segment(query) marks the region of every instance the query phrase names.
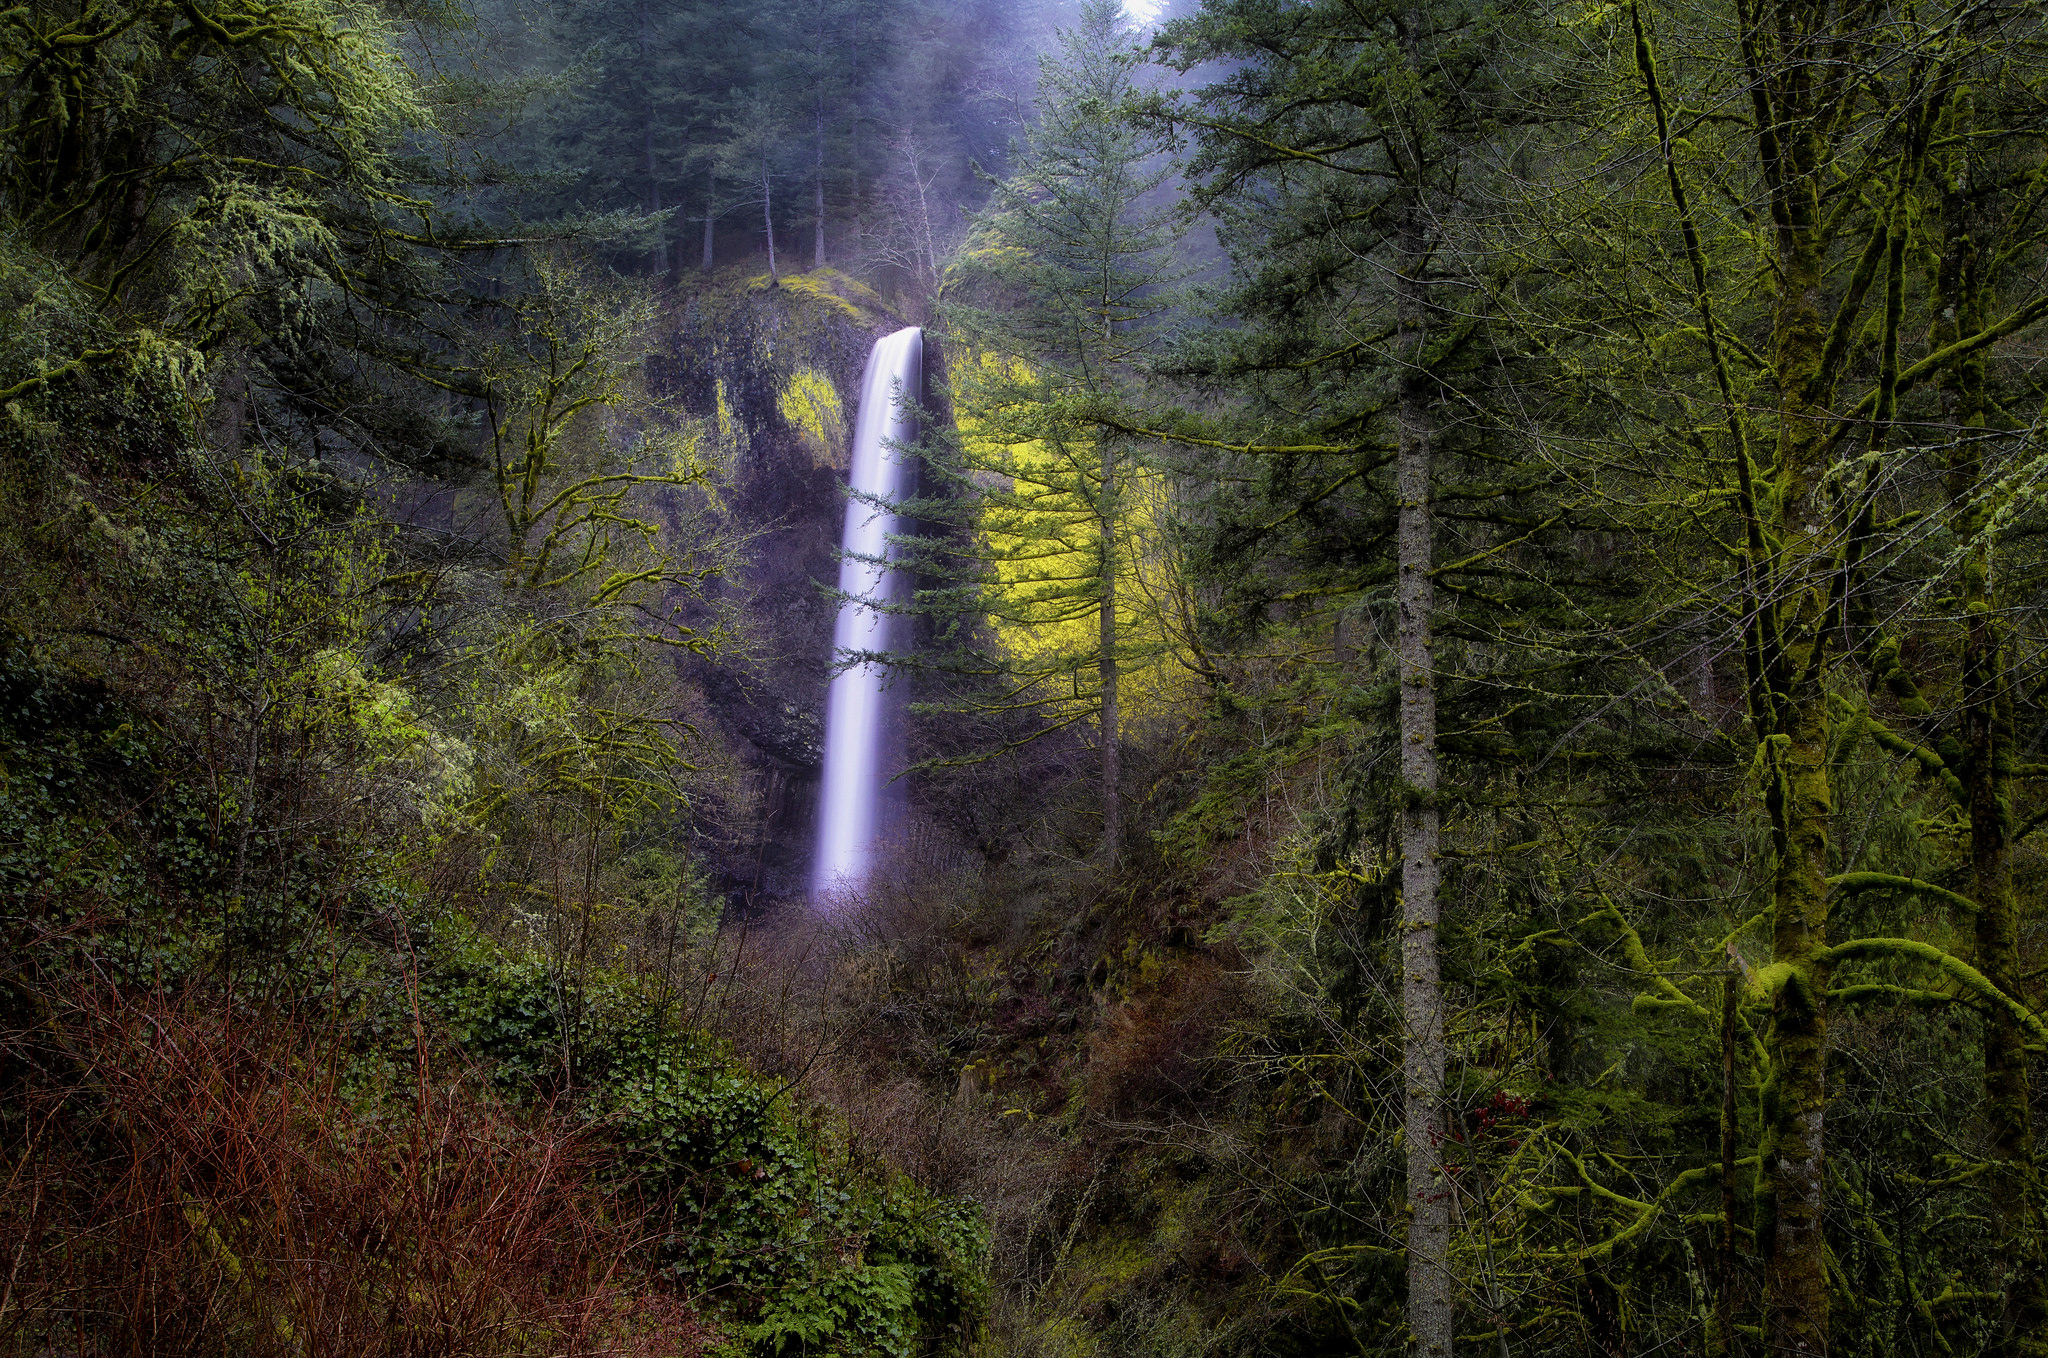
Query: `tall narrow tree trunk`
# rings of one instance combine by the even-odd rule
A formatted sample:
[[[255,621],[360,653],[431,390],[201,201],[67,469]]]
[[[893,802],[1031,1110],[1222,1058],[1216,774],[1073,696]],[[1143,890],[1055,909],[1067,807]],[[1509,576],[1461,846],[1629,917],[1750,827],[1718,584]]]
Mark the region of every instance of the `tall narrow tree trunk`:
[[[1447,1055],[1438,945],[1440,825],[1433,642],[1433,516],[1431,506],[1432,418],[1425,362],[1427,251],[1420,203],[1410,200],[1401,223],[1397,345],[1403,365],[1397,417],[1397,630],[1401,791],[1402,991],[1404,1030],[1404,1127],[1409,1218],[1407,1253],[1408,1315],[1416,1358],[1448,1358],[1452,1351],[1454,1313],[1448,1255],[1452,1201],[1442,1162]]]
[[[1099,614],[1099,678],[1101,694],[1100,727],[1103,821],[1102,856],[1106,864],[1115,865],[1121,849],[1120,750],[1120,718],[1118,702],[1116,511],[1117,472],[1114,440],[1106,434],[1100,437],[1101,483],[1099,512],[1101,591]]]
[[[1957,512],[1954,536],[1964,549],[1960,598],[1964,613],[1962,720],[1966,764],[1963,773],[1970,829],[1970,894],[1979,907],[1974,923],[1975,964],[1986,979],[2010,996],[2020,994],[2019,929],[2012,880],[2012,706],[1988,535],[1993,525],[1981,449],[1992,412],[1982,352],[1963,357],[1945,379],[1956,435],[1948,472],[1948,495]],[[1993,1007],[1983,1014],[1982,1054],[1983,1106],[1991,1163],[1985,1186],[1994,1226],[1997,1255],[2008,1273],[2006,1314],[1985,1352],[1998,1358],[2035,1358],[2048,1351],[2048,1296],[2032,1129],[2029,1060],[2023,1031],[2011,1012]],[[1994,314],[1982,258],[1969,152],[1964,151],[1950,172],[1944,198],[1947,249],[1938,281],[1945,301],[1937,343],[1980,331]],[[1975,124],[1975,101],[1967,90],[1956,99],[1955,130],[1966,136]]]
[[[764,161],[761,178],[763,213],[768,265],[771,281],[779,281],[772,214],[772,193],[771,180]]]
[[[702,241],[701,270],[708,274],[714,268],[714,240],[716,185],[716,176],[714,172],[707,172],[705,206]]]
[[[826,267],[825,166],[825,131],[823,89],[821,83],[814,112],[814,270]]]
[[[1966,561],[1964,603],[1967,616],[1964,664],[1966,742],[1969,752],[1972,895],[1980,907],[1975,922],[1976,963],[1985,978],[2009,996],[2021,994],[2018,917],[2012,883],[2010,788],[2012,752],[2012,697],[2004,665],[2002,638],[1991,598],[1989,552],[1977,550]],[[2037,1358],[2048,1351],[2048,1296],[2044,1296],[2043,1225],[2031,1119],[2029,1055],[2019,1021],[2004,1007],[1991,1007],[1982,1017],[1984,1107],[1992,1170],[1986,1182],[1998,1248],[2009,1282],[2004,1322],[1986,1352],[2001,1358]]]
[[[1735,1353],[1736,1169],[1738,1139],[1736,1082],[1737,1011],[1741,995],[1740,977],[1732,955],[1723,986],[1720,1041],[1722,1087],[1719,1156],[1720,1217],[1716,1237],[1713,1325],[1707,1348],[1710,1358],[1732,1358]]]
[[[648,98],[643,120],[643,141],[645,172],[647,176],[649,212],[659,223],[662,212],[662,201],[658,176],[656,150],[656,120],[651,79],[648,85]],[[647,3],[643,0],[637,8],[643,71],[653,71],[654,61],[652,23]],[[668,272],[669,260],[665,223],[657,226],[659,233],[653,255],[653,272],[658,277]]]
[[[1816,676],[1798,683],[1785,705],[1788,720],[1765,754],[1772,787],[1767,795],[1776,844],[1773,892],[1773,959],[1776,978],[1768,1046],[1772,1070],[1763,1093],[1763,1114],[1768,1126],[1762,1157],[1770,1234],[1766,1271],[1767,1342],[1772,1352],[1824,1358],[1829,1336],[1829,1298],[1823,1230],[1824,1138],[1828,900],[1825,869],[1832,797],[1826,758],[1829,736],[1825,694]],[[1811,672],[1812,650],[1825,645],[1811,616],[1797,621],[1812,632],[1807,645],[1787,651],[1788,667]]]
[[[243,450],[246,433],[250,395],[248,375],[249,365],[247,358],[238,355],[231,364],[222,365],[226,375],[219,385],[214,414],[220,448],[229,458],[238,458]]]
[[[662,202],[657,172],[654,125],[650,111],[644,130],[645,165],[649,183],[649,210],[659,224],[662,214]],[[666,239],[666,227],[664,223],[657,227],[659,234],[653,254],[654,271],[657,276],[667,274],[669,267],[668,243]]]
[[[1766,631],[1757,677],[1766,807],[1772,829],[1772,1005],[1759,1153],[1761,1211],[1767,1217],[1766,1346],[1775,1355],[1824,1358],[1829,1344],[1829,1290],[1823,1229],[1824,1143],[1829,838],[1832,797],[1828,692],[1831,590],[1836,586],[1837,506],[1823,474],[1836,421],[1825,403],[1834,384],[1823,375],[1828,320],[1822,313],[1826,230],[1820,198],[1828,152],[1818,81],[1826,12],[1819,0],[1778,0],[1770,16],[1779,49],[1770,73],[1782,138],[1773,164],[1767,167],[1777,261],[1772,337],[1778,417],[1768,549],[1751,567],[1764,592],[1755,604]]]

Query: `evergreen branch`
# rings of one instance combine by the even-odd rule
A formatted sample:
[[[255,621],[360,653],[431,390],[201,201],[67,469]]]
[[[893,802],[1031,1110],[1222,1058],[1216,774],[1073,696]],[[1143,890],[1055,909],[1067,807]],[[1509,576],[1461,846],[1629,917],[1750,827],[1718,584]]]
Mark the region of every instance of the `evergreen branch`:
[[[1012,751],[1023,748],[1046,736],[1092,718],[1095,714],[1093,710],[1085,708],[1071,715],[993,749],[957,756],[935,757],[919,761],[905,770],[904,774],[942,768],[967,767],[992,761]]]
[[[1467,569],[1481,561],[1529,541],[1544,530],[1558,523],[1565,515],[1557,514],[1532,525],[1527,532],[1518,537],[1505,540],[1458,561],[1436,567],[1429,573],[1434,577]]]
[[[1344,444],[1303,444],[1293,445],[1246,443],[1235,444],[1143,426],[1127,424],[1109,417],[1091,416],[1092,422],[1124,434],[1251,456],[1336,455],[1364,452],[1382,452],[1391,456],[1394,450],[1391,445],[1375,442]]]
[[[1392,179],[1398,176],[1388,171],[1352,166],[1330,159],[1326,152],[1291,147],[1233,125],[1197,118],[1179,112],[1175,120],[1191,126],[1237,139],[1265,150],[1282,160],[1302,161],[1343,174],[1356,177]],[[1331,149],[1351,149],[1346,146]]]
[[[1282,527],[1353,482],[1387,465],[1393,458],[1389,455],[1363,463],[1296,504],[1281,516],[1253,530],[1252,536],[1263,537]]]

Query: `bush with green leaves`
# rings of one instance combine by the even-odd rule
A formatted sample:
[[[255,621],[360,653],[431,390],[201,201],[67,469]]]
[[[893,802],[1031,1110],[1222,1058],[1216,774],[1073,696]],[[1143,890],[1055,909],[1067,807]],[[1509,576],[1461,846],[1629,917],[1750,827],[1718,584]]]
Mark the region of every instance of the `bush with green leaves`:
[[[841,1126],[792,1084],[772,1082],[747,1070],[724,1042],[682,1023],[657,986],[608,973],[589,986],[571,1042],[573,1068],[595,1076],[580,1101],[618,1153],[610,1178],[617,1192],[661,1200],[668,1228],[655,1244],[661,1268],[708,1312],[730,1321],[733,1350],[767,1357],[787,1353],[893,1356],[970,1338],[984,1303],[987,1230],[974,1203],[932,1195],[908,1178],[864,1160]],[[537,957],[504,953],[460,921],[449,921],[430,947],[420,993],[468,1051],[492,1061],[501,1088],[537,1098],[562,1068],[563,1033],[547,965]]]

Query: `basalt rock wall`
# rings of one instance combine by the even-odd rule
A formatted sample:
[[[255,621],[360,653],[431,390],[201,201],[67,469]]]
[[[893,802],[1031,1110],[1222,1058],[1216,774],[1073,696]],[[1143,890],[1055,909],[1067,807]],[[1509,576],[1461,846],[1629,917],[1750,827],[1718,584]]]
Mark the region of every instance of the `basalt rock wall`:
[[[813,834],[835,605],[825,590],[836,578],[850,440],[865,362],[874,340],[905,323],[873,291],[833,270],[780,279],[726,275],[675,298],[648,375],[653,392],[703,423],[727,460],[728,476],[722,499],[728,527],[744,540],[736,568],[718,588],[740,622],[734,645],[680,662],[706,702],[701,741],[718,743],[743,769],[745,807],[732,833],[704,847],[717,884],[733,909],[750,911],[803,894]]]

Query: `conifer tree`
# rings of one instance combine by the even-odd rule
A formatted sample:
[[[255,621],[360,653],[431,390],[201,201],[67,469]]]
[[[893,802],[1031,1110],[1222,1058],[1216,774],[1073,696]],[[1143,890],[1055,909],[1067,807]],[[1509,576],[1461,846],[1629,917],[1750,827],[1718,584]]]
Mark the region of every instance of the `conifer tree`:
[[[736,13],[712,0],[659,3],[652,0],[582,0],[555,10],[550,57],[567,65],[566,88],[536,113],[534,131],[546,140],[510,171],[546,187],[536,198],[569,215],[628,212],[644,220],[649,270],[661,274],[682,265],[684,219],[715,223],[721,209],[707,189],[735,98],[744,97],[757,81],[758,15]]]
[[[1224,490],[1212,499],[1211,568],[1249,614],[1266,619],[1281,599],[1306,601],[1337,634],[1326,654],[1341,672],[1352,668],[1341,634],[1345,618],[1391,606],[1391,727],[1397,749],[1390,836],[1398,863],[1407,1321],[1418,1358],[1451,1353],[1460,1286],[1450,1258],[1456,1193],[1445,1148],[1450,1137],[1449,1006],[1440,975],[1445,748],[1438,721],[1460,646],[1497,631],[1485,615],[1515,593],[1499,583],[1567,515],[1530,494],[1544,479],[1487,411],[1489,377],[1474,361],[1489,342],[1484,315],[1455,298],[1481,281],[1459,238],[1478,174],[1471,152],[1499,121],[1500,79],[1490,62],[1506,17],[1460,4],[1270,7],[1217,2],[1167,29],[1163,42],[1177,65],[1228,62],[1231,74],[1167,116],[1195,130],[1201,148],[1193,167],[1240,266],[1233,307],[1246,331],[1209,342],[1188,358],[1190,375],[1228,390],[1245,407],[1210,440],[1205,480],[1259,487],[1250,497]],[[1457,503],[1458,560],[1441,561],[1440,503],[1447,487]],[[1450,698],[1466,732],[1502,720],[1471,711],[1472,690]],[[1439,588],[1460,605],[1446,614]]]
[[[847,49],[862,18],[854,0],[791,0],[787,12],[789,43],[780,54],[776,78],[790,86],[790,102],[803,126],[805,172],[810,188],[813,238],[810,267],[823,269],[827,262],[828,183],[840,170],[844,127],[854,113],[849,96],[859,77]]]
[[[1128,21],[1114,0],[1092,0],[1042,67],[1037,121],[971,237],[948,288],[966,299],[947,308],[948,321],[964,352],[953,368],[963,437],[938,468],[954,494],[923,509],[959,526],[961,553],[940,567],[954,584],[924,593],[920,609],[967,610],[991,620],[995,629],[928,663],[989,685],[974,702],[1041,711],[1053,730],[1093,717],[1099,746],[1104,858],[1114,861],[1121,838],[1120,712],[1124,674],[1143,645],[1134,638],[1129,580],[1147,548],[1134,514],[1144,473],[1133,441],[1135,380],[1174,306],[1176,211],[1150,201],[1170,173],[1157,138],[1133,117],[1142,58]]]
[[[735,109],[727,121],[728,138],[718,148],[717,164],[720,181],[739,187],[742,202],[760,209],[769,278],[779,279],[775,237],[777,192],[786,172],[785,158],[788,150],[783,108],[777,103],[773,92],[757,91]]]

